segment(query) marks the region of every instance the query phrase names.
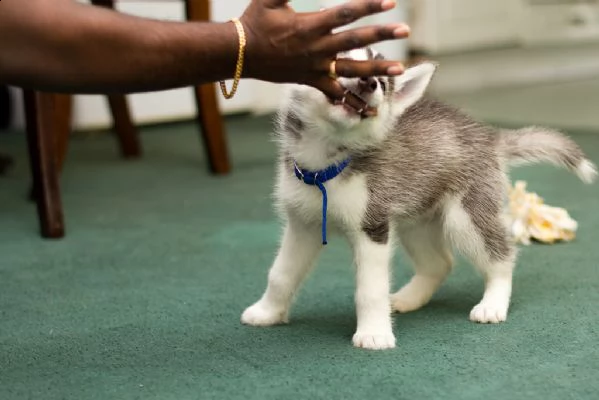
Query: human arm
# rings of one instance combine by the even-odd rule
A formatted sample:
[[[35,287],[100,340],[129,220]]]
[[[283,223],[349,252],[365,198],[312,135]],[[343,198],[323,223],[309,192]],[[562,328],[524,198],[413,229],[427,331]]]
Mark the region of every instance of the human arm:
[[[80,4],[70,0],[9,0],[0,2],[0,81],[24,87],[61,92],[96,93],[154,91],[223,80],[233,76],[238,50],[238,36],[232,23],[194,23],[151,20]],[[383,11],[383,0],[356,1],[318,13],[295,13],[284,0],[253,0],[241,18],[248,36],[244,77],[277,82],[291,82],[313,85],[332,97],[340,97],[343,89],[327,76],[328,65],[336,52],[380,41],[407,36],[407,28],[398,25],[369,27],[331,35],[331,30],[367,15]],[[339,76],[351,76],[373,74],[383,75],[399,63],[388,61],[360,62],[338,61]],[[401,68],[397,69],[390,74],[401,73]],[[394,5],[388,0],[386,8]]]

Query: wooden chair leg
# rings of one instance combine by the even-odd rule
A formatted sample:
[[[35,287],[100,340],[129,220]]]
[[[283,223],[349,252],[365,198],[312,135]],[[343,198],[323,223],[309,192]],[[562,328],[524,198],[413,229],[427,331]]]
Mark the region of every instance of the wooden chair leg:
[[[122,156],[126,158],[136,158],[140,156],[142,152],[138,132],[133,123],[127,101],[125,95],[109,95],[108,102],[114,122],[114,128],[118,137]],[[114,9],[115,7],[114,0],[91,0],[92,5]]]
[[[53,108],[52,115],[47,123],[54,123],[52,130],[53,136],[54,149],[53,151],[59,176],[62,173],[68,150],[69,140],[71,132],[72,110],[72,96],[67,94],[55,94],[45,93],[44,95],[52,98]],[[30,200],[34,202],[38,201],[38,192],[34,184],[30,192]]]
[[[206,84],[194,88],[194,92],[197,106],[198,121],[202,131],[202,135],[210,166],[212,172],[218,174],[227,174],[231,170],[223,120],[220,111],[217,96],[217,89],[215,84]],[[197,21],[210,21],[210,2],[207,0],[186,0],[186,12],[188,20]]]
[[[209,84],[193,88],[198,110],[198,121],[200,126],[211,171],[216,174],[227,174],[231,171],[231,167],[229,159],[228,148],[225,137],[224,126],[217,100],[214,85]]]
[[[124,158],[136,158],[141,156],[142,152],[138,132],[132,121],[127,101],[125,95],[110,95],[108,98],[108,102],[114,122],[114,129],[119,140],[121,153]]]
[[[72,96],[67,94],[45,94],[53,97],[54,107],[53,115],[55,152],[56,156],[56,163],[59,174],[63,171],[63,169],[68,149],[69,140],[72,129]]]
[[[24,90],[24,103],[25,107],[27,136],[34,191],[36,199],[38,215],[40,223],[41,233],[44,238],[62,238],[65,232],[64,223],[58,178],[59,174],[55,149],[55,126],[53,118],[55,95]]]

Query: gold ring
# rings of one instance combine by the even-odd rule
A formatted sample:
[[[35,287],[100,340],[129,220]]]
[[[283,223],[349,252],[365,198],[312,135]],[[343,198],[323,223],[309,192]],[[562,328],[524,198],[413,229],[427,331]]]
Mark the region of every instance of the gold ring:
[[[337,80],[338,78],[338,76],[336,70],[336,60],[332,60],[329,67],[329,77],[332,79]]]

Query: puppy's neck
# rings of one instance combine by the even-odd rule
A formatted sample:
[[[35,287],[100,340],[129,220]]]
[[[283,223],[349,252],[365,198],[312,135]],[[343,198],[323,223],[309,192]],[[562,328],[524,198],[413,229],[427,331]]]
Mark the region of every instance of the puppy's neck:
[[[301,167],[311,170],[319,170],[324,169],[333,164],[340,162],[350,156],[351,151],[343,145],[327,139],[326,135],[319,134],[316,127],[311,127],[312,132],[306,132],[299,138],[284,138],[284,148],[287,154]]]

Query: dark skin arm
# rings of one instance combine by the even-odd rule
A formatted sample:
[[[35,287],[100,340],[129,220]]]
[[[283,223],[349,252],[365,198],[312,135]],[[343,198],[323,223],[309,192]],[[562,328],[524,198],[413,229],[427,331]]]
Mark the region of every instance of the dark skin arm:
[[[80,4],[70,0],[5,0],[0,3],[0,82],[40,90],[83,93],[126,93],[155,91],[219,81],[233,77],[238,51],[238,38],[234,23],[189,23],[151,20]],[[253,0],[241,17],[247,36],[246,60],[243,76],[266,81],[307,84],[319,89],[332,98],[341,99],[344,89],[328,75],[329,66],[336,53],[382,41],[407,37],[409,28],[402,24],[361,28],[335,34],[330,32],[362,17],[393,8],[392,0],[357,0],[324,11],[312,13],[295,13],[286,0]],[[399,62],[385,61],[360,62],[341,60],[337,63],[338,76],[397,75],[403,72],[403,67]],[[351,104],[360,107],[355,99],[349,99]]]

